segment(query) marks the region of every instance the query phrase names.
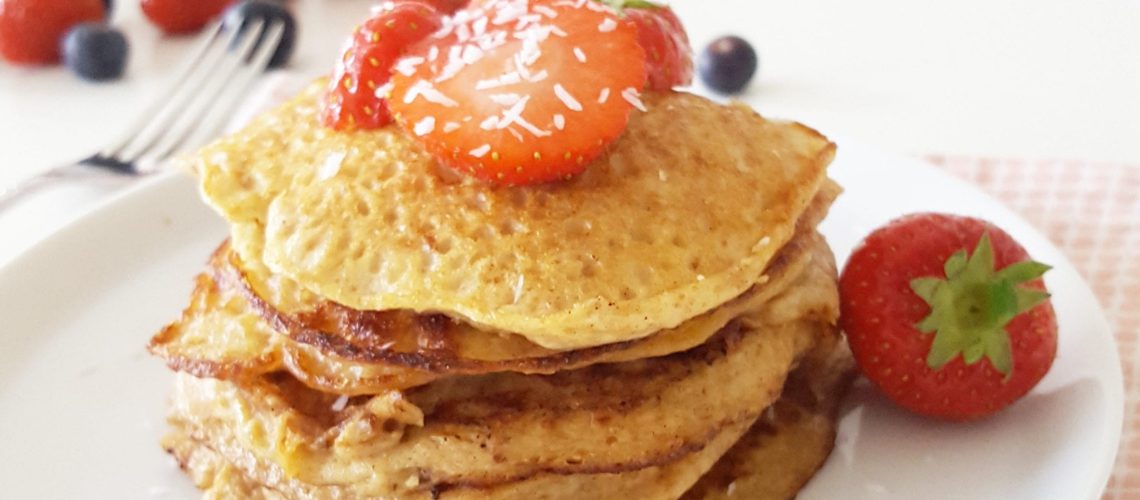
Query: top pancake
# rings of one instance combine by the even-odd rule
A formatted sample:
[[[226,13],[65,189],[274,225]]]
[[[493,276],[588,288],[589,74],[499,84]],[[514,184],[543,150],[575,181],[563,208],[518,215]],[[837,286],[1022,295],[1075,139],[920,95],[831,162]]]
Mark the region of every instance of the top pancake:
[[[676,326],[741,294],[757,281],[774,255],[793,235],[796,221],[821,185],[835,148],[826,138],[802,125],[768,121],[743,106],[723,106],[687,93],[645,95],[648,113],[635,112],[623,138],[581,175],[560,183],[519,187],[495,187],[445,169],[395,127],[352,133],[335,132],[319,126],[317,97],[323,85],[318,83],[276,110],[260,117],[243,131],[207,147],[191,160],[208,201],[233,224],[233,247],[245,260],[258,260],[323,297],[359,310],[405,309],[456,316],[482,328],[517,333],[546,348],[571,349],[630,340]]]

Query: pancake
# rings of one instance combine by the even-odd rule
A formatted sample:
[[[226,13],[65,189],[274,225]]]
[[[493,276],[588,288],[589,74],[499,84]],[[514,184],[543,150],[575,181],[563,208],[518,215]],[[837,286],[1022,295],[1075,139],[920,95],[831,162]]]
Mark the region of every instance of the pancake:
[[[738,296],[758,282],[776,254],[793,236],[796,224],[823,183],[835,145],[803,125],[768,121],[744,106],[723,106],[687,93],[662,93],[643,96],[648,112],[634,114],[622,139],[581,175],[557,184],[521,187],[494,187],[445,169],[394,127],[353,133],[333,132],[317,125],[319,82],[280,108],[257,119],[243,131],[208,146],[190,161],[208,201],[233,225],[231,242],[244,262],[260,262],[317,295],[355,310],[405,310],[446,315],[485,330],[515,333],[547,349],[566,350],[634,340],[675,327]]]
[[[239,272],[251,303],[264,318],[296,341],[319,347],[322,351],[348,360],[402,365],[435,372],[478,373],[493,371],[516,371],[524,373],[552,373],[560,369],[569,369],[593,362],[616,361],[663,355],[688,349],[700,344],[735,316],[754,309],[785,289],[802,270],[809,250],[806,243],[838,193],[838,187],[828,180],[797,224],[796,236],[777,254],[759,282],[739,296],[679,326],[638,340],[569,351],[547,349],[511,332],[484,331],[460,320],[439,314],[423,315],[407,310],[359,311],[320,299],[286,277],[275,275],[256,262],[229,262]],[[615,351],[628,351],[618,358]]]
[[[252,475],[251,459],[268,471],[261,479],[288,478],[312,485],[337,485],[349,496],[412,495],[433,491],[490,489],[530,480],[554,481],[582,474],[620,474],[670,464],[703,449],[732,428],[740,432],[726,440],[725,449],[777,398],[788,371],[822,338],[834,336],[834,327],[821,319],[772,324],[748,317],[735,321],[704,344],[692,350],[659,358],[593,366],[546,376],[503,373],[442,379],[407,391],[349,398],[314,391],[283,373],[230,382],[179,374],[171,422],[181,436],[194,436]],[[340,399],[344,411],[333,411]]]
[[[604,498],[623,496],[641,499],[675,499],[699,478],[702,470],[707,470],[746,428],[746,423],[741,423],[724,430],[702,449],[667,465],[649,467],[631,472],[566,475],[544,475],[526,480],[484,488],[454,488],[402,493],[400,498],[415,499],[517,499],[521,500],[589,497]],[[208,443],[200,440],[184,429],[177,429],[166,441],[167,449],[190,475],[197,486],[205,491],[207,498],[240,498],[253,500],[295,498],[353,498],[355,493],[348,493],[346,488],[335,484],[315,485],[280,476],[271,465],[252,460],[243,468],[234,465]]]
[[[639,469],[620,472],[584,471],[540,474],[520,480],[491,485],[436,485],[425,489],[418,474],[405,479],[401,498],[491,498],[502,499],[567,498],[604,498],[673,499],[681,495],[690,500],[710,498],[782,499],[791,498],[824,461],[833,446],[837,403],[854,373],[849,353],[838,336],[823,335],[788,377],[779,399],[760,416],[727,426],[700,448],[670,461],[666,460]],[[218,440],[211,440],[189,426],[177,425],[164,444],[203,489],[214,498],[344,498],[361,494],[351,486],[329,480],[316,485],[287,475],[269,461]],[[294,398],[294,408],[308,408],[318,414],[329,401],[317,396],[318,402],[298,403],[306,398]],[[231,462],[226,455],[246,457],[243,461]]]
[[[785,500],[794,498],[830,455],[836,439],[839,405],[856,373],[853,358],[842,339],[837,339],[834,350],[818,349],[790,374],[781,396],[684,496],[681,500]]]
[[[225,289],[207,272],[196,276],[190,302],[179,318],[154,335],[147,346],[149,352],[164,360],[172,370],[186,372],[196,376],[229,379],[251,374],[262,374],[279,369],[282,365],[282,339],[259,317],[249,312],[248,302],[241,294]]]
[[[733,320],[743,315],[759,316],[776,323],[811,317],[834,318],[834,304],[832,259],[822,238],[810,232],[793,240],[776,260],[777,268],[769,270],[770,280],[742,297],[687,322],[680,327],[634,341],[567,352],[548,351],[516,336],[501,336],[467,328],[448,319],[387,312],[373,315],[352,311],[351,321],[338,322],[348,340],[360,339],[357,344],[333,344],[326,332],[297,332],[286,325],[277,331],[258,316],[244,300],[261,300],[235,290],[236,270],[229,266],[224,247],[214,254],[212,274],[200,276],[194,299],[181,318],[154,337],[148,347],[173,368],[202,377],[230,379],[286,369],[312,388],[349,395],[368,394],[422,385],[442,376],[506,371],[547,374],[596,364],[661,356],[695,347]],[[276,312],[267,319],[280,326],[284,322]],[[213,329],[217,325],[239,325],[244,328]],[[210,309],[215,303],[230,306]],[[361,343],[372,350],[357,348]],[[379,324],[381,329],[366,327]]]

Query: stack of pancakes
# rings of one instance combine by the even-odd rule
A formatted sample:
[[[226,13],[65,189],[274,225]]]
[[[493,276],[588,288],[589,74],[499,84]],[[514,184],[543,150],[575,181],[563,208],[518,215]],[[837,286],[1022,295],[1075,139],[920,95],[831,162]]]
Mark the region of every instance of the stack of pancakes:
[[[852,369],[835,327],[838,305],[833,256],[815,228],[840,190],[825,174],[836,148],[820,134],[798,124],[768,121],[742,106],[723,106],[683,92],[646,95],[647,112],[634,114],[625,135],[581,175],[555,184],[496,188],[443,167],[395,127],[350,133],[326,130],[317,123],[319,83],[235,135],[218,141],[190,159],[206,200],[232,224],[231,238],[210,259],[181,318],[154,337],[149,348],[178,373],[165,446],[209,495],[245,498],[785,498],[793,496],[823,462],[833,444],[836,404]]]

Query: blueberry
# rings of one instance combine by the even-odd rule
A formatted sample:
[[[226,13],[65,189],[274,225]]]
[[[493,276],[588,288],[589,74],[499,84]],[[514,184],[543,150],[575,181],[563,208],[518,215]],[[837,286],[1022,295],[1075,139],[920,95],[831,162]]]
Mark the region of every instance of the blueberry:
[[[245,24],[254,19],[261,19],[267,22],[271,20],[281,20],[284,24],[284,32],[280,43],[269,63],[269,68],[277,68],[285,65],[291,57],[295,47],[297,32],[296,22],[294,17],[281,1],[265,0],[246,0],[229,7],[224,16],[224,25],[231,30],[239,26],[244,29]]]
[[[83,79],[94,81],[104,81],[118,79],[124,74],[129,52],[127,39],[121,32],[103,23],[91,22],[77,25],[68,32],[64,38],[62,50],[65,65]]]
[[[715,40],[703,51],[698,60],[698,70],[702,80],[707,86],[718,92],[726,94],[738,93],[746,87],[756,72],[758,65],[758,57],[751,45],[744,39],[734,36],[725,36]]]

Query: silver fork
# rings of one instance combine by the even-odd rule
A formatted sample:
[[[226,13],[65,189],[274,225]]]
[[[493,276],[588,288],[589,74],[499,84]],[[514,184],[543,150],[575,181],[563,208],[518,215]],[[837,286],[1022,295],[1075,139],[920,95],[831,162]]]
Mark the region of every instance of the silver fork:
[[[284,23],[275,19],[267,20],[258,18],[230,24],[219,22],[213,27],[203,43],[172,81],[170,87],[156,98],[121,136],[91,156],[74,163],[54,167],[0,192],[0,213],[9,208],[23,196],[37,188],[55,181],[109,173],[121,176],[143,176],[157,171],[160,162],[200,141],[214,136],[228,114],[246,93],[255,79],[266,70],[285,33]]]

